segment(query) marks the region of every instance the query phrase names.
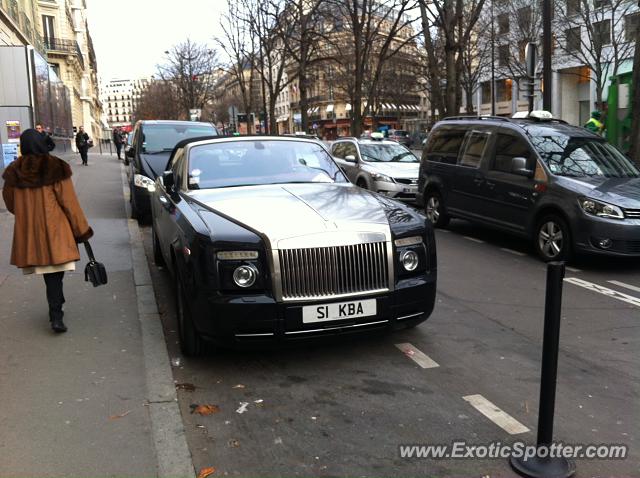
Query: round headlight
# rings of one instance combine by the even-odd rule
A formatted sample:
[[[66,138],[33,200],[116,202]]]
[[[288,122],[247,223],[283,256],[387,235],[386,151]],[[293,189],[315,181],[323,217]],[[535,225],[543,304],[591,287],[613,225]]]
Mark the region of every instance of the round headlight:
[[[410,272],[415,270],[418,266],[419,262],[419,256],[415,251],[409,250],[404,252],[403,252],[400,258],[402,264],[405,270]]]
[[[250,265],[241,265],[234,270],[233,277],[234,283],[238,286],[243,288],[247,288],[252,286],[256,281],[258,275],[258,271],[254,266]]]

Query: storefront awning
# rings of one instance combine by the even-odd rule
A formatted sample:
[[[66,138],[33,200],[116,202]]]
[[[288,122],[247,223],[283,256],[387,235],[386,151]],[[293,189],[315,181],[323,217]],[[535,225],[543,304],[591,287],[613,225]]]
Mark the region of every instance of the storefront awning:
[[[288,121],[289,117],[289,115],[283,115],[278,117],[277,116],[276,122],[284,122]]]
[[[352,109],[352,107],[350,103],[346,103],[345,110],[347,111],[351,111]]]
[[[334,106],[333,104],[329,104],[328,106],[327,104],[326,111],[327,113],[335,111],[334,110]]]

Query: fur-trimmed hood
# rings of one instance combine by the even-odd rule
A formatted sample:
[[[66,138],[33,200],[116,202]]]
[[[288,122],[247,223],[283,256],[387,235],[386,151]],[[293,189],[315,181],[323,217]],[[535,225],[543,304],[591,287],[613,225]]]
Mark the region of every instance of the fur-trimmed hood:
[[[73,174],[68,163],[58,157],[47,154],[33,154],[31,155],[25,155],[20,157],[6,168],[2,176],[6,185],[18,188],[36,188],[48,185],[51,185],[68,178]]]

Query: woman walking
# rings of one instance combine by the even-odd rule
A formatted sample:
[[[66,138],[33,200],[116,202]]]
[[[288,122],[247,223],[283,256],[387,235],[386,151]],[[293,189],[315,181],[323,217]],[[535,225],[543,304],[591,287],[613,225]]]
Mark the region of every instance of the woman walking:
[[[80,259],[77,243],[88,240],[93,233],[80,206],[72,183],[70,166],[63,160],[49,154],[48,148],[41,134],[33,129],[27,129],[20,137],[21,156],[7,167],[3,173],[4,185],[2,193],[7,209],[15,216],[14,233],[10,263],[22,269],[24,274],[42,274],[45,280],[51,327],[57,333],[67,332],[67,328],[63,321],[63,272],[75,270],[75,262]]]

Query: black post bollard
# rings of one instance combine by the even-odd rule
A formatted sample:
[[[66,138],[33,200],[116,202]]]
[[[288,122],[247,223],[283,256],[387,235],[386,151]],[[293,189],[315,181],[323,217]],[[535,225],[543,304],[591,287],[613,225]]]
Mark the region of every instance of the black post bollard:
[[[553,440],[553,430],[559,342],[562,299],[562,289],[565,272],[565,262],[552,262],[548,264],[547,273],[542,364],[538,424],[537,447],[549,447]],[[510,463],[514,470],[522,476],[533,478],[567,478],[573,475],[576,471],[574,462],[563,457],[550,457],[548,451],[543,457],[537,456],[530,458],[511,458]]]

